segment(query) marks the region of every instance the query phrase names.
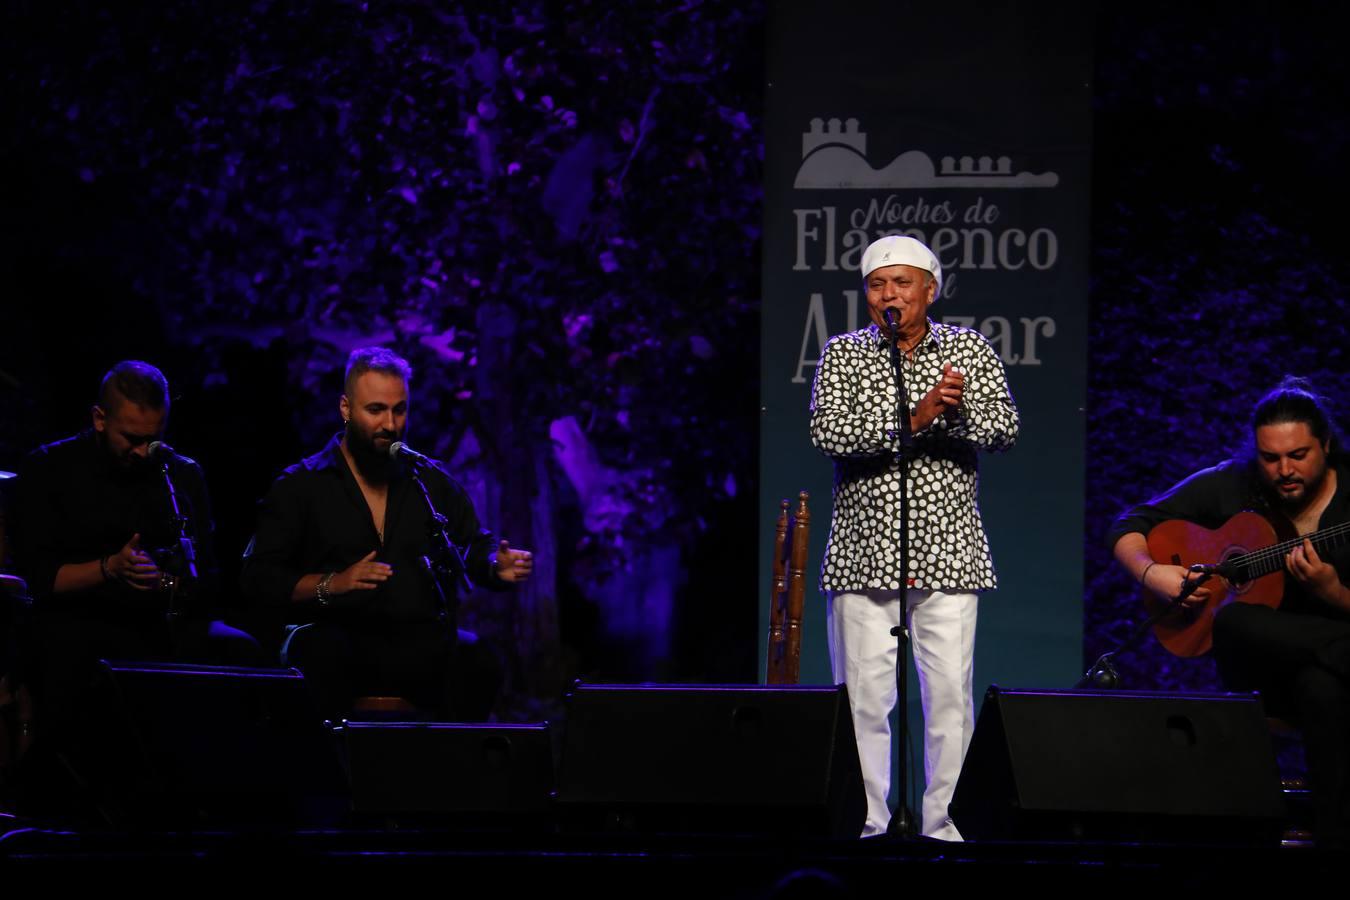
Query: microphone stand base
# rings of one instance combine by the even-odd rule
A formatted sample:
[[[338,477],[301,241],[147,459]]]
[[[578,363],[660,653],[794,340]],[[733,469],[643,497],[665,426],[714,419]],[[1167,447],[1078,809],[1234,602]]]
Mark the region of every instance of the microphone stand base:
[[[901,803],[892,814],[886,833],[887,839],[900,840],[912,840],[919,837],[912,814],[905,803]]]

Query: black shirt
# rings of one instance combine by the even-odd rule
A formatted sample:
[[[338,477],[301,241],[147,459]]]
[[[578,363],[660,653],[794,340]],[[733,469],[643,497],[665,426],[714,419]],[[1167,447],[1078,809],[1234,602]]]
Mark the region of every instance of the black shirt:
[[[396,462],[391,472],[385,518],[385,535],[382,543],[367,503],[341,451],[339,434],[323,450],[284,470],[260,505],[256,536],[245,553],[242,582],[246,595],[265,604],[303,611],[303,619],[410,623],[437,621],[439,602],[434,585],[419,560],[434,548],[430,540],[431,516],[405,465]],[[437,464],[419,471],[437,511],[448,518],[447,533],[465,555],[468,573],[476,586],[494,588],[502,586],[489,561],[495,545],[490,533],[482,529],[466,491]],[[375,550],[377,560],[390,564],[394,574],[378,587],[333,597],[329,610],[321,610],[315,600],[296,605],[290,598],[295,585],[304,575],[341,571]],[[455,583],[443,578],[450,607],[453,612]]]
[[[1217,529],[1239,511],[1254,510],[1274,521],[1286,518],[1272,503],[1250,461],[1231,459],[1216,466],[1195,473],[1162,494],[1121,514],[1108,532],[1107,541],[1111,548],[1125,534],[1135,532],[1147,535],[1157,524],[1170,519],[1182,519],[1208,529]],[[1350,460],[1339,454],[1332,454],[1327,464],[1337,472],[1337,489],[1318,522],[1317,531],[1350,521]],[[1303,591],[1296,579],[1286,577],[1282,609],[1340,616],[1345,615]],[[1350,584],[1350,547],[1343,543],[1318,554],[1336,568],[1342,584]]]
[[[82,591],[53,594],[56,573],[63,565],[83,563],[119,552],[134,534],[140,534],[139,547],[164,565],[169,549],[177,547],[178,535],[163,477],[157,465],[120,466],[99,443],[95,431],[89,429],[74,436],[40,447],[27,456],[16,480],[14,514],[6,518],[13,540],[16,569],[26,580],[37,607],[55,606],[84,615],[122,620],[162,616],[167,610],[167,597],[161,593],[137,591],[118,581],[107,581]],[[194,539],[198,582],[177,601],[178,611],[206,615],[218,596],[218,576],[209,501],[202,470],[194,460],[166,452],[180,512],[187,520],[187,533]]]

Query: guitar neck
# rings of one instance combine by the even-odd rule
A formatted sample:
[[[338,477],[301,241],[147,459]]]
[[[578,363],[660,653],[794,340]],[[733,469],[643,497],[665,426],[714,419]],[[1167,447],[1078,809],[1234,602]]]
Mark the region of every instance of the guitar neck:
[[[1233,557],[1227,561],[1228,565],[1244,569],[1247,581],[1284,569],[1286,556],[1306,540],[1310,541],[1319,555],[1345,545],[1350,539],[1350,521],[1324,529],[1311,534],[1281,542],[1262,549]]]

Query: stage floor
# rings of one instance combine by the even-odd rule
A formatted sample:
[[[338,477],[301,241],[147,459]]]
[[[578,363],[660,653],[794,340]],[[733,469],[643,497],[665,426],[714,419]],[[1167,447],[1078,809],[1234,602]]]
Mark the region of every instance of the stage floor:
[[[417,830],[205,831],[195,833],[67,831],[40,828],[12,821],[0,842],[4,868],[12,877],[137,879],[153,893],[159,874],[178,873],[215,884],[276,886],[258,876],[298,878],[315,887],[342,888],[370,879],[397,886],[407,876],[448,886],[488,885],[510,897],[527,890],[542,895],[584,892],[584,897],[684,896],[704,899],[788,896],[877,896],[876,891],[921,888],[1155,889],[1164,886],[1206,888],[1299,884],[1296,879],[1341,868],[1342,858],[1307,846],[1236,846],[994,842],[954,844],[932,841],[790,839],[742,836],[574,834]]]

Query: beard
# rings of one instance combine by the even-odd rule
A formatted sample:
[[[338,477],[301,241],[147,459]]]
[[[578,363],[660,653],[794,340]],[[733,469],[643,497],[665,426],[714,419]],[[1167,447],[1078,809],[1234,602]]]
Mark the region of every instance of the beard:
[[[388,481],[393,467],[393,460],[388,451],[393,442],[401,440],[401,435],[392,431],[382,430],[367,434],[353,423],[348,421],[346,432],[347,446],[362,476],[371,483],[384,483]],[[376,438],[386,438],[389,443],[382,446],[377,445]]]
[[[155,469],[155,463],[148,457],[129,452],[118,454],[112,447],[107,435],[95,430],[94,435],[96,443],[111,470],[118,478],[128,480],[142,480],[150,477]]]
[[[1296,478],[1285,481],[1277,480],[1271,484],[1271,490],[1274,495],[1277,507],[1287,513],[1297,513],[1307,506],[1311,500],[1318,495],[1326,477],[1326,467],[1319,472],[1315,473],[1308,479]],[[1293,485],[1298,484],[1300,489],[1293,493],[1289,493],[1281,489],[1281,485]]]

